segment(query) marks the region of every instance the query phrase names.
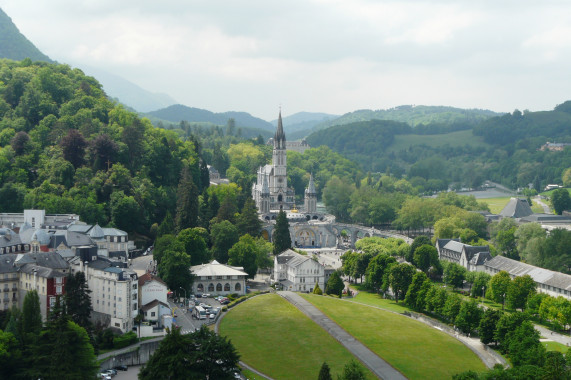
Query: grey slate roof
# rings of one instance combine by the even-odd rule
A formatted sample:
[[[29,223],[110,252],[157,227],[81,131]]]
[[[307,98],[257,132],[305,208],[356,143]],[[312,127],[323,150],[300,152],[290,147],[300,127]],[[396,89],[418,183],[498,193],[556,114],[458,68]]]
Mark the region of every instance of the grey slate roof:
[[[497,256],[483,265],[487,268],[492,268],[500,271],[502,270],[507,272],[512,276],[520,276],[529,275],[536,283],[543,284],[569,291],[571,291],[571,275],[569,275],[534,266],[501,256]]]
[[[55,252],[38,252],[34,253],[17,254],[16,265],[34,264],[40,266],[48,268],[60,270],[69,268],[69,264],[62,256]]]
[[[552,223],[571,224],[571,219],[569,216],[561,215],[548,214],[539,213],[537,214],[533,214],[522,218],[519,220],[525,222],[548,223]]]
[[[21,240],[18,234],[17,234],[12,230],[8,228],[0,228],[0,248],[7,247],[16,246],[14,245],[22,244]]]
[[[465,245],[465,244],[459,242],[459,241],[452,239],[442,248],[460,253]]]
[[[160,304],[161,305],[169,309],[170,309],[170,306],[156,299],[152,301],[143,306],[142,306],[140,310],[143,312],[145,312],[151,309]]]
[[[66,230],[58,230],[54,232],[54,237],[52,245],[55,248],[63,241],[67,247],[88,246],[94,246],[95,244],[89,235],[78,232]]]
[[[18,255],[19,254],[13,254],[12,253],[8,254],[0,255],[0,274],[7,273],[12,273],[17,272],[18,268],[15,264],[16,259]]]
[[[38,277],[51,278],[62,277],[66,277],[67,275],[55,269],[45,267],[33,264],[26,264],[20,268],[20,272],[31,274],[37,273]]]
[[[530,206],[526,199],[516,198],[511,198],[507,205],[504,207],[500,213],[501,216],[505,217],[518,218],[522,218],[533,214]]]

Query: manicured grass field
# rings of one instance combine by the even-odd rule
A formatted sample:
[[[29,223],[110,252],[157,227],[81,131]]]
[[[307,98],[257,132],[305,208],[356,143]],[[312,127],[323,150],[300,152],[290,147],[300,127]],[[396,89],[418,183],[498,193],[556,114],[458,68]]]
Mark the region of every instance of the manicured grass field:
[[[410,309],[402,305],[402,301],[399,305],[393,300],[386,299],[382,298],[379,294],[370,293],[363,290],[361,286],[356,286],[352,285],[351,288],[356,288],[359,292],[352,300],[352,301],[372,306],[374,306],[394,312],[401,313]]]
[[[509,201],[511,197],[500,197],[498,198],[486,198],[478,199],[478,201],[487,203],[489,205],[491,213],[495,214],[499,214]],[[544,213],[543,207],[532,200],[532,211],[535,213]],[[549,202],[544,201],[545,203]]]
[[[569,347],[568,347],[563,344],[556,342],[551,341],[549,342],[542,342],[547,351],[558,351],[564,354],[568,351]]]
[[[483,371],[487,368],[472,351],[461,343],[448,335],[426,325],[406,317],[367,306],[328,297],[306,294],[301,295],[356,338],[400,371],[410,379],[442,379],[451,378],[453,374],[470,370],[478,372]]]
[[[325,331],[293,306],[275,293],[255,297],[231,309],[221,322],[220,329],[220,335],[229,337],[241,356],[241,360],[263,373],[276,379],[316,379],[323,362],[327,361],[334,379],[340,374],[345,364],[355,357]],[[364,367],[369,379],[376,378],[370,371]]]

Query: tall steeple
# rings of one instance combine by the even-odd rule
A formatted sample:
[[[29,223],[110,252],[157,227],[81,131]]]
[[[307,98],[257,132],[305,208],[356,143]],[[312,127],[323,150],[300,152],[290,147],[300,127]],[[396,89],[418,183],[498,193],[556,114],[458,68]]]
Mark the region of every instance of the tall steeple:
[[[285,134],[283,130],[282,118],[281,113],[281,108],[279,112],[279,113],[277,129],[274,136],[274,147],[278,149],[286,149],[286,144],[285,146],[286,141]]]
[[[308,187],[307,189],[309,194],[313,195],[317,194],[316,193],[313,176],[311,172],[310,177]]]

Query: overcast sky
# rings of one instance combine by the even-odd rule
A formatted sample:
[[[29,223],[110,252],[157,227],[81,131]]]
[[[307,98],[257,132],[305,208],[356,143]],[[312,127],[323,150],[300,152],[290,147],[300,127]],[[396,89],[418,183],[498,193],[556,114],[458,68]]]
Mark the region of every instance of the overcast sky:
[[[404,104],[447,105],[465,108],[484,108],[496,111],[529,110],[548,110],[571,97],[571,1],[461,1],[290,0],[284,1],[257,0],[209,1],[173,0],[0,0],[0,6],[12,19],[21,32],[52,59],[78,67],[89,65],[123,77],[149,91],[166,93],[182,104],[214,111],[244,111],[268,120],[275,119],[281,104],[284,116],[303,111],[341,114],[359,109],[384,109]]]

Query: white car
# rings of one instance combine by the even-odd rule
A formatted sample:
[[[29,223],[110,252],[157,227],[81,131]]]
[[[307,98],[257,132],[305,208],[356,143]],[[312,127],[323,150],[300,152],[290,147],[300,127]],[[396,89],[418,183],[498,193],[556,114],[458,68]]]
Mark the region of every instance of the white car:
[[[214,319],[215,317],[215,313],[214,315],[213,313],[209,315],[209,317],[210,319]]]

